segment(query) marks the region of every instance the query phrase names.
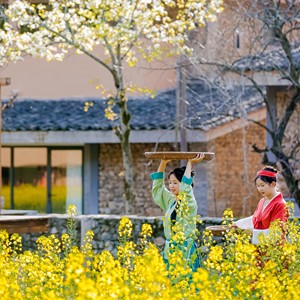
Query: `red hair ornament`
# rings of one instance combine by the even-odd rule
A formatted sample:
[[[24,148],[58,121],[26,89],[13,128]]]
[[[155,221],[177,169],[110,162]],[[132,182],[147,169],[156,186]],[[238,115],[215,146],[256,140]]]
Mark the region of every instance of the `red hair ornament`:
[[[275,172],[264,170],[259,171],[257,172],[257,176],[262,176],[274,178],[277,178],[277,174]]]

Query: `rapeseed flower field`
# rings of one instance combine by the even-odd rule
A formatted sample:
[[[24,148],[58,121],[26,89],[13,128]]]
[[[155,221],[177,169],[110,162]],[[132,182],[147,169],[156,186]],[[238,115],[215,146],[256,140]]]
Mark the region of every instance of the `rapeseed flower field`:
[[[169,268],[166,267],[159,250],[151,241],[152,227],[148,224],[143,224],[139,241],[132,241],[132,222],[126,217],[122,218],[119,225],[119,245],[116,258],[108,251],[97,253],[92,249],[93,231],[88,231],[81,246],[77,248],[74,232],[75,223],[72,217],[76,212],[75,207],[70,207],[71,218],[68,222],[68,233],[58,237],[51,235],[47,237],[41,236],[37,239],[37,251],[22,251],[22,239],[17,233],[10,236],[4,231],[0,231],[0,299],[56,300],[65,299],[126,299],[130,300],[141,299],[210,299],[300,299],[300,225],[297,219],[290,218],[286,231],[286,239],[282,238],[281,224],[273,224],[270,236],[261,236],[259,245],[251,245],[249,233],[230,230],[224,230],[224,239],[221,245],[214,243],[211,232],[206,230],[201,234],[197,233],[199,241],[198,254],[201,258],[201,267],[194,272],[185,261],[182,247],[176,247],[180,242],[180,234],[175,235],[177,239],[173,250],[169,258]],[[225,210],[223,220],[223,224],[230,225],[233,221],[232,211]]]

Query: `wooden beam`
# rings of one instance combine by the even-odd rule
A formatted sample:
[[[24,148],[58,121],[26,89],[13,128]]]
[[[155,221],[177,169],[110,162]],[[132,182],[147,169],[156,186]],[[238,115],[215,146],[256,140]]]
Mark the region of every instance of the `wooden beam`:
[[[40,233],[44,232],[48,232],[49,228],[48,219],[46,218],[23,219],[17,218],[13,219],[13,218],[9,219],[5,218],[5,219],[0,218],[0,229],[5,230],[10,234],[17,233],[22,234],[27,233],[40,232]]]

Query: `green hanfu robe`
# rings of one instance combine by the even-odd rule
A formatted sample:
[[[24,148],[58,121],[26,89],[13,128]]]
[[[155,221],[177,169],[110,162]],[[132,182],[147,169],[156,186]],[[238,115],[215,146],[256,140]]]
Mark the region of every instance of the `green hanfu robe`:
[[[176,222],[181,222],[180,227],[183,228],[185,239],[183,250],[183,256],[189,263],[193,270],[195,270],[200,266],[199,259],[196,255],[196,250],[194,238],[196,227],[197,203],[194,196],[192,186],[192,178],[186,178],[184,175],[180,184],[180,193],[185,194],[185,201],[187,201],[188,211],[180,220],[176,214]],[[156,172],[149,175],[153,181],[152,190],[153,201],[165,212],[165,216],[163,219],[164,233],[166,241],[163,253],[163,257],[166,262],[168,261],[168,256],[170,249],[170,243],[172,243],[172,223],[171,216],[175,209],[177,203],[176,196],[171,193],[165,186],[164,181],[164,172]]]

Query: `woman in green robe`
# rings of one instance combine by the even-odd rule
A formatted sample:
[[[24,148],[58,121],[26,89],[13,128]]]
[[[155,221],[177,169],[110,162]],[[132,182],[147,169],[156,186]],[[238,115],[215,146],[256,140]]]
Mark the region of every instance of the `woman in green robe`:
[[[193,178],[192,164],[202,161],[204,157],[204,154],[199,154],[196,158],[188,160],[186,167],[174,169],[168,176],[169,185],[169,189],[166,188],[164,182],[164,173],[167,163],[171,160],[161,160],[157,172],[151,174],[150,176],[153,181],[152,190],[152,195],[155,203],[165,212],[165,216],[163,220],[164,228],[164,233],[166,241],[163,253],[163,258],[168,265],[169,254],[176,249],[182,251],[183,257],[194,271],[200,266],[199,257],[197,256],[195,244],[196,219],[197,211],[197,203],[194,196],[192,187],[193,183]],[[175,226],[183,231],[184,237],[183,245],[176,241],[174,229]]]

